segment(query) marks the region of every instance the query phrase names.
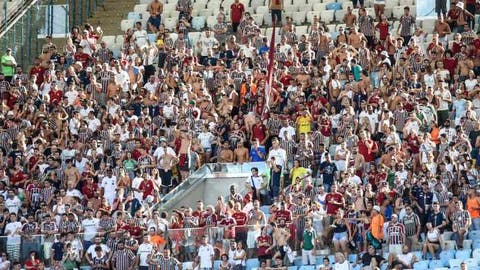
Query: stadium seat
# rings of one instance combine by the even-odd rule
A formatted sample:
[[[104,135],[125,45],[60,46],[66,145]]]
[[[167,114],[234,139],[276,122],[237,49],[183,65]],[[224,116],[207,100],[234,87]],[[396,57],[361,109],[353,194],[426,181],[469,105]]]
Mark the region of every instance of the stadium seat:
[[[133,20],[137,21],[141,20],[142,15],[140,14],[142,13],[136,12],[129,12],[127,16],[128,21],[129,20]]]
[[[314,16],[316,15],[318,18],[319,14],[319,11],[308,11],[306,17],[307,17],[307,21],[308,23],[312,23],[313,21]]]
[[[207,17],[206,21],[207,27],[211,28],[215,27],[214,26],[217,22],[217,17],[215,16],[211,16]]]
[[[151,43],[155,43],[157,37],[156,34],[148,34],[148,38]]]
[[[455,254],[455,258],[458,259],[464,260],[467,259],[471,258],[472,250],[470,249],[466,249],[462,250],[457,250]]]
[[[114,36],[102,36],[102,41],[104,41],[107,45],[107,46],[111,45],[115,43],[116,37]]]
[[[329,3],[333,3],[337,1],[335,0],[322,0],[322,3],[328,4]]]
[[[255,22],[258,26],[262,26],[263,24],[263,15],[261,14],[254,14],[250,15],[252,16]]]
[[[397,20],[400,19],[401,15],[402,17],[404,13],[404,6],[397,6],[397,7],[393,9],[393,17],[397,19]]]
[[[480,231],[478,230],[473,230],[468,233],[468,237],[467,238],[469,239],[476,240],[480,239]]]
[[[439,255],[441,262],[442,260],[443,266],[447,267],[449,264],[449,260],[455,258],[455,251],[453,250],[442,250]]]
[[[449,241],[444,241],[444,249],[447,250],[454,250],[456,246],[456,242],[451,240],[447,240]]]
[[[444,267],[444,265],[442,261],[440,260],[431,260],[429,263],[429,268],[431,269],[440,268]]]
[[[465,260],[461,259],[450,259],[449,262],[449,267],[451,268],[456,267],[460,267],[460,264]]]
[[[304,12],[312,11],[313,4],[311,3],[306,4],[298,5],[298,10],[301,11],[306,11]]]
[[[257,14],[268,15],[269,11],[268,7],[266,6],[258,6],[257,8],[256,6],[255,13]]]
[[[466,238],[463,242],[463,248],[466,249],[472,249],[472,246],[473,240],[467,239]]]
[[[328,24],[334,21],[334,10],[325,10],[320,12],[320,20],[323,21]]]
[[[314,265],[304,265],[302,266],[301,266],[297,269],[300,270],[314,270],[316,269]]]
[[[286,6],[284,7],[285,13],[292,13],[297,12],[298,8],[299,7],[295,6],[289,5],[291,6]]]
[[[428,33],[432,33],[435,27],[436,21],[436,19],[423,19],[422,22],[422,29]]]
[[[134,10],[132,11],[136,12],[141,13],[145,11],[147,11],[148,7],[148,4],[138,4],[134,6]]]
[[[353,3],[350,1],[344,1],[340,4],[342,4],[342,9],[347,10],[349,6],[352,10],[353,8]]]
[[[163,23],[166,29],[170,30],[174,30],[176,28],[177,24],[177,18],[165,18],[167,19],[163,20]]]
[[[299,268],[296,266],[290,266],[289,265],[288,270],[296,270]]]
[[[201,31],[205,26],[205,17],[201,16],[198,16],[193,18],[191,23],[192,27],[193,28],[198,31]]]
[[[198,15],[198,16],[207,17],[211,16],[213,15],[212,10],[208,9],[201,9],[203,10],[199,10]]]
[[[476,249],[474,249],[472,253],[472,258],[477,258],[480,263],[480,248]]]
[[[299,267],[303,265],[302,258],[300,257],[296,257],[293,263],[294,265],[299,266]]]
[[[315,3],[313,6],[313,11],[315,11],[319,12],[325,10],[326,10],[326,5],[328,4],[324,3]]]
[[[147,4],[151,3],[151,0],[140,0],[139,3],[140,4]]]
[[[292,16],[293,20],[296,25],[301,25],[305,23],[306,17],[306,12],[302,11],[304,12],[294,12]]]
[[[436,268],[432,268],[435,270],[449,270],[449,268],[445,267],[440,267]]]
[[[354,254],[349,254],[348,259],[348,261],[352,263],[356,263],[358,259],[358,254],[352,253]]]
[[[346,11],[347,10],[336,10],[334,14],[335,20],[336,21],[340,23],[343,23],[343,19],[345,15]]]
[[[453,232],[449,231],[444,231],[442,235],[443,241],[446,241],[451,240],[451,236],[453,235]]]
[[[413,268],[415,270],[423,270],[427,269],[429,264],[428,265],[428,261],[424,260],[422,261],[421,261],[414,263]]]
[[[342,5],[339,3],[328,3],[326,6],[327,10],[338,10],[342,9]]]
[[[248,269],[252,269],[250,268],[257,267],[257,269],[260,265],[258,259],[248,259],[246,262],[246,268]]]
[[[469,270],[472,267],[476,267],[478,266],[478,262],[477,260],[473,258],[471,258],[464,260],[464,263],[467,264]]]
[[[250,7],[255,8],[259,6],[263,6],[265,5],[265,1],[263,0],[252,0],[250,3]]]
[[[136,20],[122,20],[120,26],[122,31],[125,31],[130,28],[134,27],[135,21]]]
[[[212,11],[213,12],[218,13],[219,9],[221,5],[221,2],[219,1],[212,1],[212,0],[207,3],[207,9],[211,9]],[[216,15],[218,14],[213,14]]]
[[[304,25],[302,26],[297,26],[296,28],[296,32],[299,37],[302,35],[307,35],[308,33],[308,26]]]

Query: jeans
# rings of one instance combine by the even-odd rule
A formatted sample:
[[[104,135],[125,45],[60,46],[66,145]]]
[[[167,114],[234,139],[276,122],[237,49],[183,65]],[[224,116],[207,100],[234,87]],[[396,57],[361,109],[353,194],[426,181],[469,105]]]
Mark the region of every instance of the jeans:
[[[279,172],[274,172],[272,168],[270,174],[271,175],[270,190],[270,194],[272,198],[277,198],[280,192],[280,185],[282,170],[282,166],[279,166],[277,165]]]

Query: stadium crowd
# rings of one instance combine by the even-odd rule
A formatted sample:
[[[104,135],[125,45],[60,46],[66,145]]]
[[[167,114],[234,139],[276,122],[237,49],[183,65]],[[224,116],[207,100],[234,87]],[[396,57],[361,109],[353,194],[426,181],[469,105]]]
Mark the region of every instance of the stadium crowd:
[[[87,25],[73,28],[63,48],[57,48],[49,36],[31,70],[17,65],[13,51],[9,48],[1,58],[0,92],[2,100],[0,118],[0,225],[1,269],[78,269],[80,265],[101,269],[132,270],[174,269],[184,261],[187,269],[212,269],[215,260],[220,260],[219,269],[246,269],[248,259],[259,258],[261,269],[285,269],[301,253],[303,265],[315,264],[318,251],[329,247],[335,254],[335,263],[325,256],[321,270],[351,269],[351,254],[359,254],[354,264],[363,269],[378,269],[384,264],[390,269],[409,269],[418,260],[437,257],[445,245],[444,232],[450,232],[460,251],[470,230],[480,230],[480,198],[478,192],[480,156],[480,36],[474,32],[474,21],[462,2],[452,4],[449,10],[438,8],[438,19],[434,29],[422,30],[406,6],[398,29],[393,29],[378,0],[372,16],[361,6],[357,15],[349,10],[343,19],[346,26],[333,38],[324,22],[315,16],[307,34],[298,36],[291,18],[281,19],[283,1],[272,0],[269,7],[281,38],[272,45],[239,0],[230,6],[229,18],[220,9],[215,27],[206,30],[194,45],[189,38],[192,4],[190,0],[178,0],[179,19],[174,38],[162,25],[162,2],[155,0],[148,6],[151,16],[146,27],[139,22],[125,33],[121,53],[115,56],[102,39],[101,29]],[[251,162],[267,162],[269,170],[252,169],[252,175],[243,183],[251,192],[239,195],[237,185],[218,195],[217,205],[178,206],[172,213],[159,212],[156,207],[161,198],[205,163]],[[148,32],[157,34],[155,42],[148,40]],[[381,250],[388,250],[389,256],[385,259]],[[433,35],[431,42],[426,43],[427,35]],[[412,254],[420,250],[422,259]]]

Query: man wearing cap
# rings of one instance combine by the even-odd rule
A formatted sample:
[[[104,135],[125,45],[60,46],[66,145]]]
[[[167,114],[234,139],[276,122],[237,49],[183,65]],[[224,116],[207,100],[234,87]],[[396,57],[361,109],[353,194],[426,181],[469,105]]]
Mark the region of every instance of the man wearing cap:
[[[390,221],[386,230],[387,236],[386,242],[389,247],[389,251],[390,253],[401,254],[403,245],[404,244],[406,243],[405,227],[402,223],[398,222],[398,215],[396,214],[392,214],[391,217],[391,221]]]
[[[12,54],[12,50],[11,48],[7,48],[6,52],[0,59],[0,63],[1,71],[5,77],[5,80],[11,83],[12,82],[12,78],[15,72],[15,67],[17,66],[17,62]]]

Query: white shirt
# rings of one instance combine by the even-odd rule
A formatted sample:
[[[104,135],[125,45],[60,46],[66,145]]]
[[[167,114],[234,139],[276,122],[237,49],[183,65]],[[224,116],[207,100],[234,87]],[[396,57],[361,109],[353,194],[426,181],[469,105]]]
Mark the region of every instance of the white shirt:
[[[10,213],[13,213],[18,214],[18,212],[22,203],[21,202],[17,196],[14,196],[12,199],[8,198],[5,201],[5,207],[8,209]]]
[[[79,162],[76,158],[74,161],[75,166],[78,170],[80,175],[81,174],[85,171],[84,170],[86,165],[88,161],[88,159],[82,157],[82,158]],[[103,151],[102,149],[102,153],[103,155]]]
[[[212,268],[213,263],[212,258],[213,257],[215,253],[213,247],[209,244],[205,244],[207,245],[203,245],[199,246],[198,251],[198,255],[200,258],[200,268]]]
[[[147,259],[149,254],[150,254],[153,249],[153,248],[152,244],[148,243],[143,243],[141,244],[140,244],[137,251],[137,255],[139,258],[139,265],[142,266],[148,266]]]
[[[248,185],[252,186],[250,187],[255,187],[256,189],[260,189],[262,187],[263,183],[263,177],[259,176],[249,176],[246,181]]]
[[[88,129],[93,132],[97,131],[98,127],[102,126],[100,120],[95,117],[93,119],[87,118],[86,120],[88,125]]]
[[[141,183],[144,179],[141,177],[135,177],[132,181],[132,187],[133,189],[137,189],[139,188]],[[140,201],[143,201],[143,192],[134,191],[134,197]]]
[[[82,226],[84,230],[84,240],[87,241],[91,241],[95,236],[97,232],[99,224],[99,219],[95,218],[91,218],[93,219],[84,219],[82,222]]]
[[[150,94],[154,94],[158,86],[158,83],[157,82],[151,83],[150,81],[148,82],[144,85],[144,88],[148,90]]]
[[[65,96],[66,98],[67,96],[68,104],[69,106],[73,105],[77,98],[79,93],[77,92],[79,91],[74,90],[70,90],[68,91],[64,94]]]
[[[66,196],[71,197],[76,197],[80,199],[84,198],[83,197],[82,193],[78,190],[77,189],[73,189],[71,190],[67,190],[66,192]]]
[[[80,121],[76,118],[72,118],[69,123],[69,129],[72,134],[77,135],[78,135],[78,130],[80,127]]]
[[[279,147],[278,149],[274,149],[272,148],[269,153],[268,157],[269,161],[273,156],[275,159],[275,161],[276,165],[281,166],[285,166],[287,159],[286,151],[283,149]]]
[[[21,242],[21,237],[19,233],[21,230],[22,226],[23,226],[21,222],[17,221],[13,222],[11,222],[5,225],[5,233],[8,237],[7,240],[9,244],[16,243],[20,244]]]
[[[199,139],[201,144],[204,149],[211,149],[211,146],[213,141],[215,137],[211,132],[207,131],[208,132],[202,132],[198,134],[198,139]]]
[[[162,159],[165,154],[165,151],[163,147],[157,147],[157,148],[154,152],[153,156],[157,159],[158,162]],[[173,156],[176,156],[176,154],[173,148],[167,146],[167,148],[166,153],[167,153]]]
[[[283,140],[288,140],[286,139],[284,134],[286,130],[288,138],[293,138],[294,135],[295,137],[296,132],[295,128],[289,125],[290,126],[284,127],[282,127],[279,132],[279,138],[281,138]]]
[[[204,36],[200,39],[201,55],[202,56],[208,56],[208,52],[210,48],[211,50],[216,44],[217,46],[218,42],[213,36],[208,37]]]
[[[143,48],[147,43],[147,41],[148,35],[146,30],[140,29],[142,30],[136,30],[134,33],[135,41],[138,47]]]
[[[86,117],[88,116],[89,112],[94,111],[94,109],[89,107],[85,108],[82,108],[79,112],[82,117]]]
[[[104,188],[104,197],[109,200],[109,201],[111,204],[116,196],[117,180],[116,176],[111,175],[113,176],[111,177],[106,176],[102,179],[101,184],[101,188]]]

